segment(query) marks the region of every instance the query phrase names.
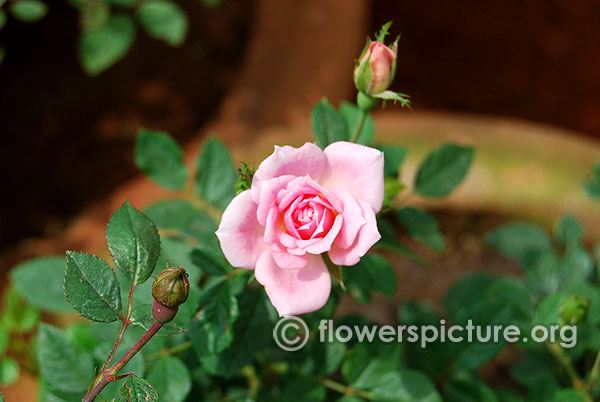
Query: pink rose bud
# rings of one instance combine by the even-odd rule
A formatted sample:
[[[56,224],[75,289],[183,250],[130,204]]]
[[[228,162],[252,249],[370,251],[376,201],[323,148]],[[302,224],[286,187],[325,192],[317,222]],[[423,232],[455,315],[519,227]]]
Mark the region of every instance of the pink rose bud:
[[[396,39],[391,48],[378,41],[374,41],[367,44],[361,55],[360,60],[354,71],[354,80],[356,87],[359,91],[368,95],[374,95],[385,91],[391,84],[395,75],[396,65],[397,45],[398,41]]]

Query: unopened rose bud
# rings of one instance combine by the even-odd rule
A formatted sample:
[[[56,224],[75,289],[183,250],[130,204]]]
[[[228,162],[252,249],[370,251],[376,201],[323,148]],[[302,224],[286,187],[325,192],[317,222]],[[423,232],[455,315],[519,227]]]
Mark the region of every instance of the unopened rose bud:
[[[562,325],[575,325],[580,323],[584,321],[587,315],[589,306],[589,300],[582,296],[578,295],[573,295],[568,298],[561,304],[559,312],[560,316],[559,323]]]
[[[245,162],[241,162],[241,166],[237,169],[238,171],[238,178],[236,184],[236,195],[238,195],[244,191],[250,189],[251,187],[254,172]]]
[[[152,311],[155,321],[163,324],[169,322],[175,317],[179,305],[183,303],[187,300],[189,292],[189,286],[188,275],[183,267],[169,267],[160,273],[155,279],[152,286],[152,295],[155,301],[152,306]]]
[[[384,91],[391,85],[395,74],[396,66],[397,47],[398,39],[393,44],[391,48],[379,41],[368,42],[364,49],[354,72],[354,80],[357,90],[368,95],[375,95]]]
[[[169,267],[160,273],[155,279],[152,286],[152,294],[154,299],[161,304],[168,307],[176,307],[183,303],[187,300],[189,292],[189,287],[188,276],[184,268],[180,267]]]

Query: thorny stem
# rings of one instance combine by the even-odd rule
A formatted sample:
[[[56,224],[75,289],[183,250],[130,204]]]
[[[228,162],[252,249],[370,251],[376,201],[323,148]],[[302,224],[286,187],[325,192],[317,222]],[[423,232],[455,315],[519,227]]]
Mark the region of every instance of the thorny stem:
[[[99,381],[89,393],[84,397],[82,402],[92,402],[110,382],[123,378],[122,376],[117,376],[117,374],[129,361],[134,355],[138,353],[143,346],[159,331],[162,326],[160,323],[154,322],[150,328],[146,332],[113,366],[106,370],[104,372]],[[131,374],[128,373],[126,376]]]
[[[128,326],[129,326],[130,322],[133,300],[133,296],[136,284],[133,280],[128,294],[128,299],[126,312],[125,316],[120,317],[122,321],[122,325],[111,351],[108,356],[100,372],[92,384],[92,386],[95,386],[101,382],[101,378],[104,377],[105,372],[122,340]]]
[[[565,353],[564,349],[559,345],[555,343],[546,343],[550,351],[561,364],[567,373],[572,383],[573,388],[578,391],[581,396],[585,402],[593,402],[592,398],[586,387],[584,382],[574,369],[572,365],[570,357]]]
[[[356,128],[352,136],[351,137],[350,142],[356,143],[362,131],[365,122],[368,115],[368,112],[367,112],[360,110],[360,115],[358,123]]]

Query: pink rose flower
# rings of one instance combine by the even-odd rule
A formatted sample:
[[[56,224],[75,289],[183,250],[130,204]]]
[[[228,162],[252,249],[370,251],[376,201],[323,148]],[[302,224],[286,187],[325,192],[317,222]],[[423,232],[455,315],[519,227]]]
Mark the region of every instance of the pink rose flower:
[[[276,147],[272,155],[262,162],[254,175],[251,188],[236,196],[226,209],[216,233],[226,258],[233,266],[254,269],[256,280],[264,286],[267,294],[280,316],[294,315],[314,311],[322,307],[328,300],[331,288],[330,274],[320,254],[327,253],[334,264],[350,266],[358,263],[360,259],[380,238],[375,215],[381,209],[384,192],[383,168],[384,164],[383,153],[375,149],[348,142],[335,142],[323,150],[312,143],[307,143],[300,148]]]

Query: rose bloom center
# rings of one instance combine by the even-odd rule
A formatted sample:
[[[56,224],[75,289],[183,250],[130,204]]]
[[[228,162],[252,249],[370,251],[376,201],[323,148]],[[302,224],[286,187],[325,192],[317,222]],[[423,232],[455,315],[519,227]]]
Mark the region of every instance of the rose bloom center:
[[[297,197],[290,205],[284,213],[284,222],[287,232],[291,235],[299,239],[306,240],[320,238],[324,237],[328,233],[331,228],[337,213],[328,201],[321,194],[304,194]]]

